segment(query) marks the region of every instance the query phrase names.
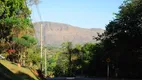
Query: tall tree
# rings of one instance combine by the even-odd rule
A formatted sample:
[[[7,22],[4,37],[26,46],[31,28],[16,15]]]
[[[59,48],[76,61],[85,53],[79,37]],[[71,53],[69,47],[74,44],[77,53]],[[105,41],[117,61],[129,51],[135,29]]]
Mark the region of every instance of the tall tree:
[[[0,5],[2,5],[1,9],[0,10],[0,30],[1,36],[0,34],[0,39],[5,39],[5,44],[7,44],[10,46],[5,49],[6,50],[11,49],[15,49],[16,51],[12,54],[10,55],[14,55],[15,53],[16,58],[12,58],[14,59],[17,59],[19,61],[21,55],[23,55],[22,53],[23,51],[25,55],[25,53],[26,49],[30,47],[31,45],[35,45],[36,43],[36,41],[34,37],[33,36],[34,31],[30,17],[31,12],[27,5],[26,1],[28,0],[0,0]]]
[[[98,38],[103,42],[105,50],[105,55],[106,57],[104,59],[107,57],[111,57],[112,61],[114,61],[115,66],[119,68],[124,74],[120,74],[123,76],[130,75],[135,75],[140,76],[140,75],[142,71],[138,71],[139,68],[142,64],[138,58],[141,56],[142,42],[141,43],[142,39],[142,0],[127,0],[120,6],[120,10],[119,13],[116,14],[116,18],[112,21],[106,26],[106,31]],[[141,64],[138,67],[137,63]],[[130,74],[130,72],[133,72],[133,74]],[[134,64],[136,66],[133,66]],[[137,76],[132,76],[135,77]],[[133,67],[133,70],[132,68]],[[124,73],[125,72],[127,73]]]
[[[72,61],[71,57],[72,59],[73,50],[72,46],[72,42],[65,42],[67,43],[63,43],[62,46],[65,51],[66,54],[68,54],[68,58],[69,62],[68,67],[68,76],[72,76]]]

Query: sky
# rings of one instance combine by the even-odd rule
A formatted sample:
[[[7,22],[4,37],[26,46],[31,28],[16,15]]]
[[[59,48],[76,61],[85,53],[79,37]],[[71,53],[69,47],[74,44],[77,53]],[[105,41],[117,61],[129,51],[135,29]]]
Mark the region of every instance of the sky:
[[[118,13],[119,9],[119,7],[123,2],[125,0],[41,0],[41,1],[38,5],[39,11],[41,15],[41,21],[38,14],[36,6],[34,4],[31,8],[32,12],[31,17],[33,22],[44,21],[55,22],[69,24],[71,25],[80,27],[85,28],[100,28],[105,29],[106,25],[112,20],[115,18],[115,14],[114,16],[113,13]]]

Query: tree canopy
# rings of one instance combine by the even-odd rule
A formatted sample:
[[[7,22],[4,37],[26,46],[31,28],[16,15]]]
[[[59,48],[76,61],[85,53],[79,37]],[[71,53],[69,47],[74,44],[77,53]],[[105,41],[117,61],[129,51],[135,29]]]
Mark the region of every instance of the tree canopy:
[[[138,59],[141,55],[142,44],[141,40],[142,42],[142,0],[126,0],[119,8],[119,13],[116,13],[116,18],[109,23],[106,27],[106,31],[101,35],[100,36],[98,39],[101,40],[101,41],[104,46],[105,56],[104,61],[107,57],[111,57],[112,61],[114,61],[113,64],[118,64],[114,66],[117,67],[122,71],[122,72],[126,72],[126,74],[124,73],[123,76],[126,75],[129,75],[129,72],[127,71],[131,71],[136,75],[140,74],[141,73],[137,72],[139,69],[140,64],[138,67],[137,63],[140,63],[140,59]],[[136,65],[134,69],[136,70],[132,70],[132,65]],[[123,67],[126,66],[128,67]],[[136,68],[137,66],[137,70]]]
[[[1,47],[6,47],[1,49],[1,52],[5,52],[12,49],[16,51],[15,52],[7,56],[10,57],[8,58],[15,59],[16,62],[21,60],[23,56],[27,56],[26,54],[27,52],[27,48],[33,47],[33,46],[37,44],[37,41],[34,36],[34,31],[31,20],[30,16],[31,12],[31,11],[28,6],[27,3],[29,1],[25,0],[0,0],[1,9],[0,10],[0,40],[4,40],[3,41],[5,45],[1,45]],[[24,59],[25,62],[26,59]],[[35,0],[30,0],[33,1]],[[23,57],[25,58],[27,57]],[[13,58],[12,57],[13,55]]]

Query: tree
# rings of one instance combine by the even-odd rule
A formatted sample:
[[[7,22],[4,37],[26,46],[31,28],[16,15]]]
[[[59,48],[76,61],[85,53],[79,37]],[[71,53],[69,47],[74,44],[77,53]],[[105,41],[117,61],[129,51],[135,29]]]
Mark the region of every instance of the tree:
[[[81,49],[81,52],[82,54],[80,58],[82,60],[79,62],[82,67],[81,70],[81,74],[86,75],[88,75],[89,77],[91,66],[92,68],[91,62],[93,58],[94,55],[96,54],[95,49],[96,44],[92,43],[87,43],[83,45]],[[94,63],[93,62],[93,64],[94,64]]]
[[[27,54],[25,62],[26,62],[26,66],[33,67],[31,68],[37,69],[39,67],[40,57],[40,48],[36,47],[37,46],[33,46],[31,47],[26,49],[26,52],[29,54]]]
[[[27,48],[28,49],[29,48],[33,48],[37,43],[37,41],[33,36],[29,35],[23,35],[21,38],[13,37],[13,41],[15,42],[14,46],[17,46],[13,48],[17,51],[17,55],[16,53],[17,57],[16,60],[18,60],[18,62],[19,62],[24,65],[25,65],[26,57],[28,54]],[[30,52],[29,54],[31,54]],[[33,53],[34,53],[34,52],[33,51]]]
[[[68,61],[69,59],[68,68],[68,76],[72,76],[72,55],[73,53],[72,42],[65,42],[67,43],[63,43],[62,46],[64,50],[64,53],[67,54],[68,54]]]
[[[35,45],[36,45],[37,41],[36,40],[33,36],[34,31],[30,17],[31,12],[27,5],[28,0],[0,0],[0,5],[2,5],[0,11],[0,33],[1,33],[0,37],[1,41],[3,39],[5,40],[4,44],[9,46],[3,48],[5,49],[0,52],[11,50],[15,50],[15,52],[9,54],[8,57],[12,59],[13,61],[18,62],[25,63],[26,57],[28,53],[26,50],[31,47]],[[22,58],[23,57],[25,58]],[[22,61],[24,62],[21,62]]]
[[[105,54],[104,61],[106,57],[110,57],[113,63],[111,64],[115,64],[115,67],[119,68],[121,73],[120,72],[121,76],[126,77],[126,74],[128,78],[129,77],[132,75],[138,75],[132,77],[140,77],[140,75],[142,71],[137,71],[139,70],[141,65],[137,65],[136,63],[137,63],[141,64],[139,58],[141,54],[142,42],[141,43],[142,37],[142,10],[142,0],[127,0],[120,6],[120,10],[119,13],[116,14],[116,18],[112,21],[106,26],[106,31],[97,39],[99,39],[103,42]],[[133,74],[130,74],[130,72],[133,72]],[[132,67],[134,67],[136,68],[134,68],[132,69]],[[136,66],[132,66],[134,65],[136,65]],[[125,64],[125,68],[124,66]],[[125,74],[122,74],[123,73]]]
[[[69,71],[68,72],[69,68],[68,70],[69,66],[68,67],[69,64],[68,55],[61,52],[56,53],[58,54],[58,59],[57,57],[56,65],[54,69],[54,74],[56,77],[67,76],[70,74],[68,73]]]
[[[31,13],[27,6],[25,4],[25,0],[17,1],[19,0],[12,0],[14,1],[8,0],[1,0],[0,3],[2,6],[2,8],[0,10],[0,30],[1,28],[0,32],[1,34],[0,38],[6,38],[8,40],[12,40],[8,38],[12,37],[10,36],[12,32],[13,34],[12,30],[15,28],[17,28],[21,27],[19,28],[27,27],[28,24],[29,26],[29,20],[30,22],[29,17],[30,13]]]

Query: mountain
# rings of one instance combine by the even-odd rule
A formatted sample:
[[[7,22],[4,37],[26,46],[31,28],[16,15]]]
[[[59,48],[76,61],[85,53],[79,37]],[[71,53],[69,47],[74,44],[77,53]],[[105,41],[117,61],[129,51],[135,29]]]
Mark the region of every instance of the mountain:
[[[82,28],[70,25],[61,23],[49,22],[37,22],[33,23],[35,31],[35,34],[38,39],[39,42],[40,40],[40,24],[42,24],[43,30],[43,44],[46,45],[61,45],[63,42],[70,41],[74,43],[80,43],[93,42],[91,41],[96,42],[93,40],[93,36],[97,37],[97,33],[103,33],[104,31],[103,29],[97,28],[85,29],[87,28]]]

